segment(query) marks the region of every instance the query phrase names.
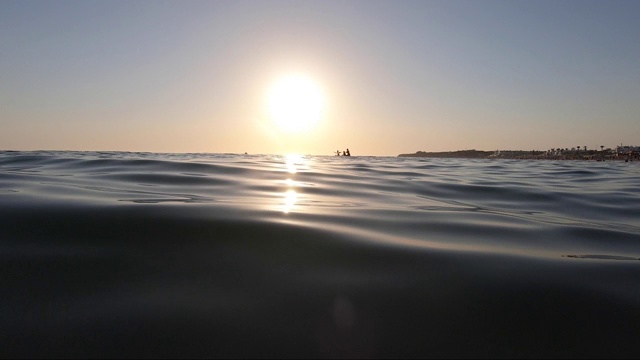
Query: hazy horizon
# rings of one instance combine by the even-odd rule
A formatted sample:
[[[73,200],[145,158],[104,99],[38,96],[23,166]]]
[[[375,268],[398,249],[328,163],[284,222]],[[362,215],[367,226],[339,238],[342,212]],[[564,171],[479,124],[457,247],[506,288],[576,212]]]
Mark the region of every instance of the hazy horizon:
[[[274,154],[291,153],[327,155],[349,148],[354,155],[393,156],[404,153],[465,150],[543,150],[587,145],[591,149],[640,144],[640,85],[639,1],[204,1],[3,1],[0,24],[0,150],[59,150]],[[311,85],[296,83],[274,98],[278,83],[291,74],[304,78]],[[308,118],[303,126],[291,119]]]

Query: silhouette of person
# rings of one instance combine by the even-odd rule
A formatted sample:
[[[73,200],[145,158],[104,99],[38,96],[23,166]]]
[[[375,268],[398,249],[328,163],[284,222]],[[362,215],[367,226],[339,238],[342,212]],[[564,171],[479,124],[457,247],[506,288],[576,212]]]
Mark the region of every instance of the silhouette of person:
[[[350,152],[348,148],[347,148],[345,152],[343,153],[345,157],[346,156],[350,156]]]
[[[340,156],[341,154],[341,153],[338,149],[336,152],[336,156]]]

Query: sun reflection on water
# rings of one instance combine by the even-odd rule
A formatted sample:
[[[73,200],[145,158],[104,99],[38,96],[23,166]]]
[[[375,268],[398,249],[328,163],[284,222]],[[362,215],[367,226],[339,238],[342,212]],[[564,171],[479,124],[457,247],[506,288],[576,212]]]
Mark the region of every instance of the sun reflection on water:
[[[283,213],[288,214],[295,204],[295,203],[297,199],[297,193],[294,189],[290,189],[285,192],[285,205],[284,203]]]
[[[292,174],[293,174],[297,173],[299,164],[300,165],[302,165],[303,161],[304,160],[302,156],[297,154],[289,154],[285,156],[286,161],[287,171]]]
[[[285,214],[290,213],[298,200],[298,193],[295,189],[297,183],[290,177],[285,180],[285,184],[287,188],[283,194],[284,199],[284,203],[281,211]],[[298,171],[299,167],[307,165],[304,158],[300,155],[296,154],[288,154],[285,158],[285,162],[287,171],[291,176],[295,175]]]

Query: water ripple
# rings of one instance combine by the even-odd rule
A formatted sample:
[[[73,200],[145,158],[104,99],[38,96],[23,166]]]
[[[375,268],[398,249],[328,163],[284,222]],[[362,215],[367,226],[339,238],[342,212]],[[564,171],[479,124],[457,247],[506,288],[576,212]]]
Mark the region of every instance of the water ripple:
[[[640,279],[640,171],[636,163],[613,162],[426,159],[383,157],[333,157],[215,154],[166,154],[123,152],[0,152],[0,291],[0,335],[4,357],[170,357],[493,357],[637,357],[640,293],[636,289]]]

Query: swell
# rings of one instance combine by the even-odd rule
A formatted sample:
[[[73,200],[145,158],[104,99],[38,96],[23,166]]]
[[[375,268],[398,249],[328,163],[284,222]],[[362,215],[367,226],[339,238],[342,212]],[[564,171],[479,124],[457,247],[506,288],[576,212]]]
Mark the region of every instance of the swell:
[[[640,330],[639,262],[640,234],[637,168],[620,164],[367,158],[304,157],[295,161],[279,156],[89,152],[0,153],[0,265],[2,270],[0,308],[1,355],[11,357],[235,357],[523,357],[638,357],[636,337]]]
[[[465,357],[492,356],[505,357],[525,353],[537,356],[630,356],[636,354],[635,338],[639,327],[638,294],[634,289],[640,278],[636,263],[615,258],[564,257],[559,261],[489,252],[457,251],[428,247],[391,246],[348,232],[297,223],[277,222],[248,214],[224,212],[212,217],[205,206],[132,206],[2,210],[0,233],[3,243],[0,254],[3,270],[0,334],[4,340],[2,353],[9,357],[51,356],[82,357],[97,353],[111,357],[127,356],[288,357],[398,357],[431,355]],[[610,311],[602,312],[603,302]]]
[[[4,206],[71,207],[117,206],[123,203],[165,206],[163,210],[173,209],[176,216],[202,211],[215,218],[229,211],[240,217],[260,215],[260,219],[276,222],[281,220],[283,209],[289,222],[310,227],[334,228],[336,232],[375,233],[391,242],[398,238],[450,246],[474,244],[485,251],[515,251],[534,250],[557,255],[575,250],[596,251],[617,255],[626,251],[638,252],[640,224],[635,214],[640,213],[637,188],[633,185],[638,179],[637,173],[616,164],[585,166],[551,162],[398,160],[393,158],[337,159],[327,157],[300,159],[292,166],[285,157],[196,154],[179,155],[157,154],[59,152],[38,154],[10,153],[0,157],[0,192]],[[165,207],[171,204],[206,205],[206,208]],[[575,182],[586,177],[595,178],[599,181]],[[287,205],[291,193],[295,194],[295,202]],[[539,242],[540,238],[559,240]],[[58,219],[62,225],[69,220]]]

